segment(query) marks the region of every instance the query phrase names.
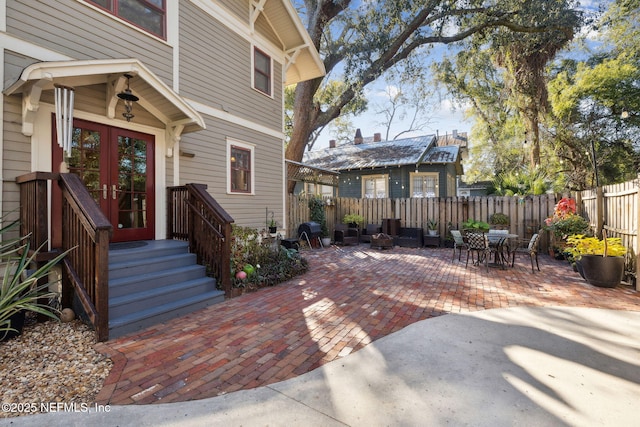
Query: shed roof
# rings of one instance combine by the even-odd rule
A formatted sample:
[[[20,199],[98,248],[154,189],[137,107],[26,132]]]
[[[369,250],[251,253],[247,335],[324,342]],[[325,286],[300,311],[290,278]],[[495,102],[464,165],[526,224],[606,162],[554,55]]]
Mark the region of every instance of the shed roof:
[[[436,138],[434,134],[416,137],[408,138],[392,141],[386,141],[361,144],[346,144],[335,147],[305,153],[303,163],[314,166],[337,171],[353,169],[370,168],[378,168],[426,163],[453,163],[457,161],[459,146],[441,147],[435,146]]]

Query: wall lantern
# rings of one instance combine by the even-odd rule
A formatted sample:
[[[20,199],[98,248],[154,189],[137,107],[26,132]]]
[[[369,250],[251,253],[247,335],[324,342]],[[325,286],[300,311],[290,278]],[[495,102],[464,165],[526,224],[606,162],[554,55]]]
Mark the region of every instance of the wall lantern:
[[[127,85],[125,90],[117,94],[118,97],[124,101],[125,111],[122,116],[126,118],[127,122],[130,122],[133,117],[135,117],[132,112],[133,102],[138,102],[139,98],[133,94],[130,88],[130,79],[132,76],[128,74],[123,75],[127,78]]]

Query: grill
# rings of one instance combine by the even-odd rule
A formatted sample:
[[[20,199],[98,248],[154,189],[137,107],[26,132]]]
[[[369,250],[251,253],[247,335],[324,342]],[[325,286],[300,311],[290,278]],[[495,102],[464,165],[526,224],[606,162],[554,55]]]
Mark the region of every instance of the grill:
[[[318,223],[310,221],[312,222],[306,222],[301,224],[298,228],[298,236],[303,238],[303,233],[307,233],[306,234],[309,240],[312,240],[321,236],[321,225]]]

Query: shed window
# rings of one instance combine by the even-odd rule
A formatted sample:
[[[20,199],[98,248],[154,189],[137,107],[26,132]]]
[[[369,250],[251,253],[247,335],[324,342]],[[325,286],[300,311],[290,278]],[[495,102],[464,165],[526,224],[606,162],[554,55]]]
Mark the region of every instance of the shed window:
[[[363,192],[364,198],[387,198],[387,184],[388,178],[384,175],[379,175],[377,176],[363,176]]]
[[[96,5],[116,16],[149,32],[161,38],[166,39],[166,4],[166,0],[87,0],[88,2]]]
[[[439,190],[438,173],[411,173],[411,197],[415,198],[434,197],[439,196]]]

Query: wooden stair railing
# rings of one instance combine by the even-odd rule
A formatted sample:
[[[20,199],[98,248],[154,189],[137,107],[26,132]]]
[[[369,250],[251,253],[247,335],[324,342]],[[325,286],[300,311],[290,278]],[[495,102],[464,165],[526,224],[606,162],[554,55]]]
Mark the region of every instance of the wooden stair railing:
[[[198,263],[206,266],[208,274],[216,278],[226,297],[231,297],[231,225],[235,220],[220,206],[206,190],[207,186],[203,184],[187,184],[186,186],[168,187],[168,210],[167,214],[168,226],[167,236],[169,239],[188,240],[190,251],[196,254]]]
[[[16,178],[20,188],[21,202],[20,215],[22,236],[31,233],[30,239],[31,247],[38,247],[48,239],[49,232],[47,223],[50,210],[47,202],[48,196],[48,181],[57,181],[62,193],[62,251],[73,248],[62,261],[63,269],[62,303],[68,307],[72,305],[73,289],[95,329],[98,341],[107,341],[109,334],[108,323],[109,319],[108,306],[108,258],[109,240],[112,229],[111,224],[99,208],[77,175],[35,172]],[[42,252],[42,259],[51,258],[58,251]]]
[[[72,285],[90,320],[95,328],[98,341],[107,341],[109,336],[109,298],[108,279],[109,241],[112,231],[112,226],[110,222],[93,199],[85,186],[76,174],[60,174],[59,184],[62,191],[62,228],[63,232],[62,249],[77,248],[68,254],[64,261],[66,277]],[[69,297],[63,294],[63,299]]]

